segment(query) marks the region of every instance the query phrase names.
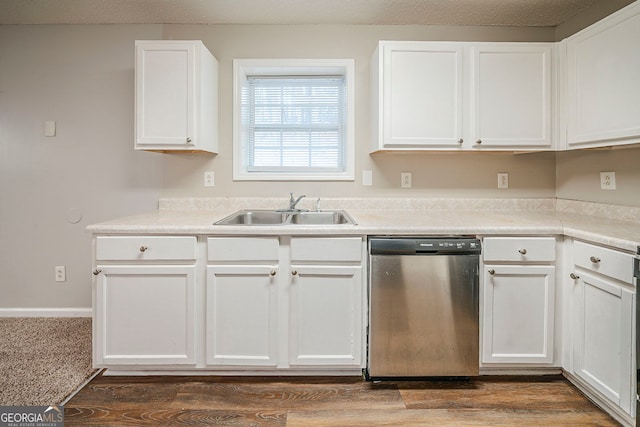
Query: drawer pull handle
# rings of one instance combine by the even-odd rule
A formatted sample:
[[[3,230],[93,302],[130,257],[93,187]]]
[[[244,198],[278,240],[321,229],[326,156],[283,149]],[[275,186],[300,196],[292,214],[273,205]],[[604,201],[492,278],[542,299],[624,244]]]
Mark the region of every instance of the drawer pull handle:
[[[103,270],[97,269],[96,269],[92,272],[94,276],[95,276],[99,275],[102,271]]]
[[[269,274],[271,275],[269,276],[275,276],[277,274],[276,271],[277,270],[271,270]]]
[[[482,144],[482,140],[480,139],[479,138],[476,142],[476,144]]]
[[[459,144],[463,144],[464,143],[464,139],[462,138],[461,137],[458,141]]]
[[[527,250],[523,248],[524,249],[519,249],[518,252],[523,255],[526,255],[527,254]]]
[[[576,273],[571,273],[570,276],[570,278],[574,280],[578,280],[580,277],[581,276],[574,274]]]
[[[144,252],[148,250],[148,247],[146,246],[141,246],[139,249],[140,252]]]
[[[293,276],[299,275],[298,274],[297,270],[292,270],[291,273]]]
[[[191,143],[192,141],[192,139],[190,138],[186,138],[186,143]]]
[[[590,259],[591,262],[594,263],[600,263],[601,261],[601,259],[594,256],[591,256]]]
[[[488,273],[491,275],[494,275],[495,274],[495,270],[494,269],[490,269],[489,271],[488,269]]]

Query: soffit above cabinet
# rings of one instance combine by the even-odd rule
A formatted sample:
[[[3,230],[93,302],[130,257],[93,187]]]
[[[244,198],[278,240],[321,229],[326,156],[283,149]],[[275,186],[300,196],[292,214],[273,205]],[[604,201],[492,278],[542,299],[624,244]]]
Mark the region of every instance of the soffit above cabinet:
[[[545,27],[554,27],[597,5],[601,0],[355,0],[347,1],[341,0],[220,0],[213,1],[191,0],[67,0],[45,1],[3,0],[0,4],[0,24],[222,24],[356,24],[379,25],[471,25]]]

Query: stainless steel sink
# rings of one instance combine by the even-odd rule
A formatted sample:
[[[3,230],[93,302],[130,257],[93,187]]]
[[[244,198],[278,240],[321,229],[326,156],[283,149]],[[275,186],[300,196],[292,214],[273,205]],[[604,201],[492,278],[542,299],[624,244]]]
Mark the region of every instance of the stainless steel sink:
[[[214,225],[354,225],[357,223],[344,211],[296,211],[262,210],[241,210],[214,223]]]
[[[347,224],[354,225],[355,221],[344,211],[310,211],[308,212],[301,212],[293,214],[291,221],[292,224],[314,225],[324,225],[322,224],[330,225]]]
[[[284,223],[286,220],[287,213],[270,210],[241,210],[213,224],[216,225],[276,225]]]

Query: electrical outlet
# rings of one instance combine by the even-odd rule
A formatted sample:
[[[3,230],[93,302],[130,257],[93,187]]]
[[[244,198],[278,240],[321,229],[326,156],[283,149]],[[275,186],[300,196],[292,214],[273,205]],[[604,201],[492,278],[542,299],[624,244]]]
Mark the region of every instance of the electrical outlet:
[[[55,281],[58,282],[66,282],[66,270],[65,266],[55,266]]]
[[[600,172],[600,175],[601,189],[606,190],[615,190],[616,188],[615,172]]]
[[[412,173],[410,172],[402,172],[401,175],[401,188],[411,188],[412,186]]]
[[[497,176],[498,183],[497,186],[500,189],[505,189],[509,188],[509,177],[508,173],[498,173]]]
[[[211,187],[215,186],[215,182],[214,173],[213,171],[206,171],[208,172],[204,172],[204,186],[207,187]]]

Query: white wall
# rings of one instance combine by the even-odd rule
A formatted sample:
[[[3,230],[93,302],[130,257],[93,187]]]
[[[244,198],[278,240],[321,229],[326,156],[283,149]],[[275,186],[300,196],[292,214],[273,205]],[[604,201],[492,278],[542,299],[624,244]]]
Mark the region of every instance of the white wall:
[[[625,149],[599,150],[580,150],[557,153],[557,197],[569,199],[640,207],[640,148],[629,148]],[[600,184],[600,172],[608,172],[611,171],[616,172],[616,190],[602,190]]]
[[[379,40],[544,41],[553,41],[554,31],[549,28],[456,27],[440,26],[357,26],[227,25],[219,26],[197,25],[165,25],[164,39],[201,39],[219,61],[220,153],[214,157],[196,157],[188,155],[165,155],[166,185],[163,190],[163,196],[285,196],[291,191],[319,197],[381,196],[400,197],[414,196],[495,197],[555,197],[555,158],[553,154],[533,154],[524,156],[492,153],[410,154],[404,155],[384,154],[368,155],[371,144],[369,81],[370,60]],[[232,174],[232,61],[237,58],[355,58],[356,110],[356,182],[351,182],[246,182],[233,182]],[[505,191],[497,189],[497,172],[509,172],[511,188]],[[413,175],[413,188],[400,190],[400,175],[401,171],[411,171]],[[203,183],[203,171],[215,171],[216,188],[204,188]],[[361,186],[362,170],[372,170],[374,185],[370,187]]]
[[[161,38],[161,26],[0,26],[0,307],[91,307],[91,240],[84,228],[89,224],[117,217],[156,209],[162,182],[162,155],[133,151],[133,41],[137,38]],[[44,120],[56,120],[58,134],[52,138],[44,138]],[[57,284],[54,280],[55,265],[66,265],[68,282]],[[78,223],[72,224],[68,220],[79,213],[83,216]]]

